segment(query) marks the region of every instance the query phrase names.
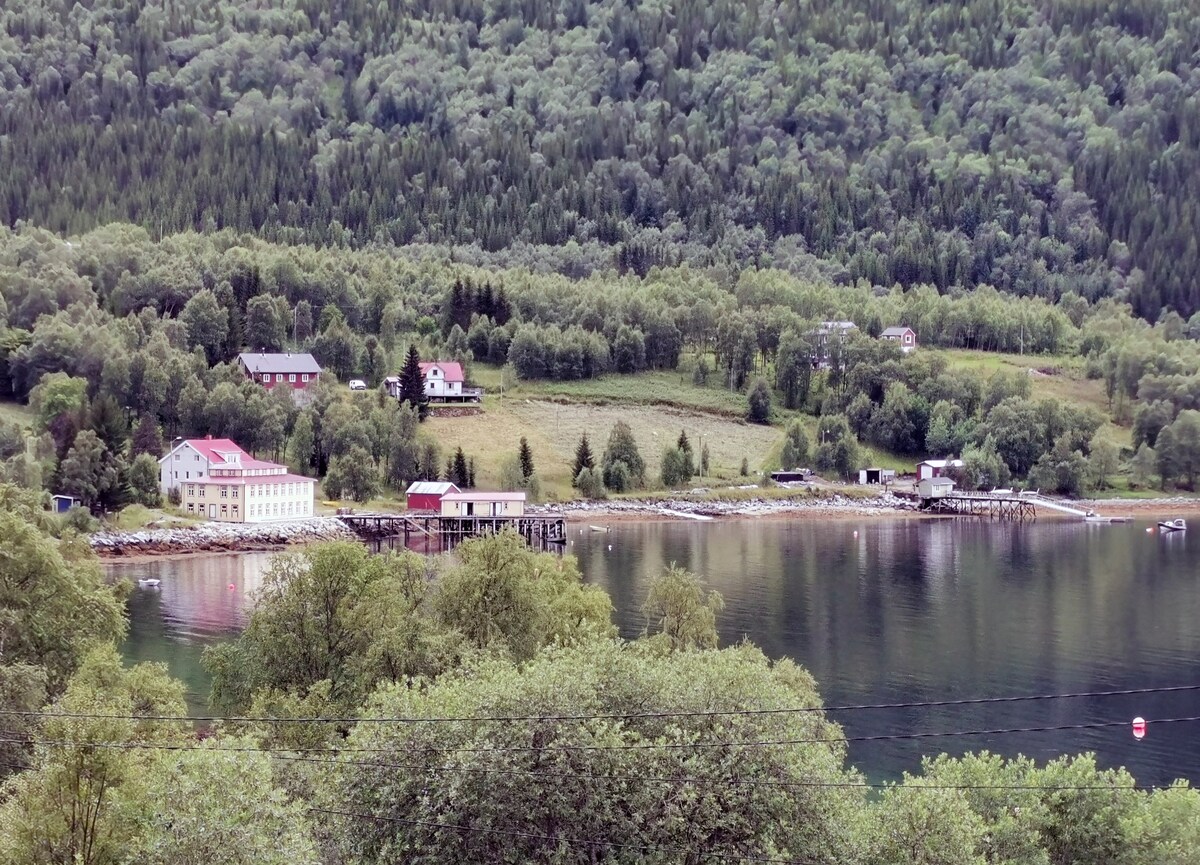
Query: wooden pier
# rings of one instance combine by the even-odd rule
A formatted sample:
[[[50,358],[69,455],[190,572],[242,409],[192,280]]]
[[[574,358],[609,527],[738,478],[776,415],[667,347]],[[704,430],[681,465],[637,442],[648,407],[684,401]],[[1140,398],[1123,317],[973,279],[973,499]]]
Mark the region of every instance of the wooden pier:
[[[424,550],[431,551],[447,549],[469,538],[496,534],[506,529],[515,530],[530,546],[542,548],[566,544],[566,524],[564,518],[553,516],[444,516],[433,514],[395,514],[367,513],[363,514],[342,514],[337,517],[361,537],[372,539],[403,539],[406,548],[413,540]]]
[[[926,512],[1016,520],[1032,520],[1037,518],[1037,507],[1035,502],[1029,498],[992,496],[985,494],[955,494],[938,497],[919,499],[919,508]]]

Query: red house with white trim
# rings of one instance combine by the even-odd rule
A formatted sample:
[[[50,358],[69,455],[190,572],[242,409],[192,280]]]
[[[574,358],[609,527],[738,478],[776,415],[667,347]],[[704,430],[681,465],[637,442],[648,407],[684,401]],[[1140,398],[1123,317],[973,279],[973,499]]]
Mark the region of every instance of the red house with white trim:
[[[289,387],[294,391],[305,391],[316,384],[322,371],[312,354],[308,353],[261,353],[245,352],[238,355],[238,362],[245,375],[269,390],[284,386]]]

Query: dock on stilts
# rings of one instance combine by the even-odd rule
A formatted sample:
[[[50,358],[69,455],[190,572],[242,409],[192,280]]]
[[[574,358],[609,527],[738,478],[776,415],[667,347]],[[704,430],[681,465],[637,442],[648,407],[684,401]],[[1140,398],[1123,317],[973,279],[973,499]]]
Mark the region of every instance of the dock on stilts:
[[[466,539],[496,534],[506,529],[513,529],[531,546],[541,548],[566,544],[566,522],[563,517],[523,515],[517,516],[447,516],[432,514],[363,513],[338,515],[339,519],[361,537],[369,539],[403,538],[405,547],[409,546],[410,539],[419,542],[426,549],[447,549]]]

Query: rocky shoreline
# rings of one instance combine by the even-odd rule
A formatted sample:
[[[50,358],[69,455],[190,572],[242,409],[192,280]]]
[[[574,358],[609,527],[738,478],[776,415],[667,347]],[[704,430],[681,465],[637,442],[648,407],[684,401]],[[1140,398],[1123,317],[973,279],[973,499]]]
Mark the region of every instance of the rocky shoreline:
[[[101,557],[176,555],[196,553],[235,552],[281,549],[290,546],[318,541],[352,539],[357,536],[336,517],[315,517],[310,519],[268,524],[204,523],[182,528],[149,529],[129,532],[98,532],[89,537],[92,548]]]
[[[561,516],[575,521],[589,518],[622,519],[687,519],[705,521],[722,518],[755,518],[803,515],[818,517],[890,516],[913,515],[918,513],[915,503],[886,493],[867,498],[852,498],[835,493],[826,497],[800,497],[788,499],[768,498],[751,498],[743,500],[697,499],[661,499],[585,501],[556,505],[533,506],[527,510],[532,513]]]

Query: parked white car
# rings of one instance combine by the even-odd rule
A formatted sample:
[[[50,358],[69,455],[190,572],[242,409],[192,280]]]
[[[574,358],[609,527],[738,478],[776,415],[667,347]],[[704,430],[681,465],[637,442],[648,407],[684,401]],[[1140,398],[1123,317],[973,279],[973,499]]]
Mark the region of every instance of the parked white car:
[[[357,379],[353,379],[349,381],[349,389],[353,391],[363,391],[367,389],[367,385],[363,380]]]

